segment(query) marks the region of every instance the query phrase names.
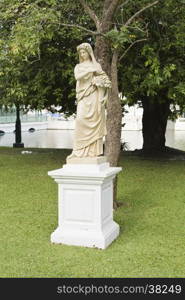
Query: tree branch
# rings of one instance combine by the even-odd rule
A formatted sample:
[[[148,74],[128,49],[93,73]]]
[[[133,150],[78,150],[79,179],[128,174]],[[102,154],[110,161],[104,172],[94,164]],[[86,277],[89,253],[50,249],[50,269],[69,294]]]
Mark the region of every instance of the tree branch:
[[[105,0],[104,3],[103,7],[103,11],[106,11],[108,8],[112,1],[113,0]]]
[[[85,11],[91,18],[94,22],[96,26],[98,31],[100,31],[100,21],[96,14],[95,14],[94,10],[91,9],[89,5],[87,5],[86,1],[82,0],[79,0],[80,3],[83,7]]]
[[[118,6],[118,9],[122,9],[123,6],[127,5],[130,0],[128,0],[122,3],[122,4]]]
[[[122,59],[133,46],[137,43],[142,42],[148,40],[146,39],[139,39],[141,40],[137,40],[130,45],[121,56],[119,59],[120,62]]]
[[[136,26],[135,27],[131,26],[126,26],[131,29],[137,30],[143,33],[145,33],[147,32],[142,29]]]
[[[100,35],[105,36],[103,34],[97,31],[93,31],[88,29],[87,28],[77,24],[73,24],[59,23],[59,25],[69,27],[74,27],[85,31],[93,35]]]
[[[158,0],[154,2],[149,4],[138,11],[130,18],[129,18],[125,24],[125,26],[127,26],[140,14],[145,10],[148,8],[149,8],[155,5],[160,1]]]
[[[111,70],[115,69],[115,66],[117,69],[117,64],[119,53],[119,52],[116,48],[113,53],[111,65]],[[117,73],[116,71],[116,75],[117,77]]]
[[[145,33],[147,32],[142,29],[136,26],[127,26],[128,28],[137,30],[143,33]],[[117,26],[115,25],[120,26],[126,26],[122,23],[117,23],[119,22],[115,23],[112,23],[112,25]]]
[[[107,5],[105,5],[104,4],[104,9],[103,13],[102,20],[104,23],[109,22],[111,19],[112,21],[113,14],[114,16],[115,10],[116,10],[120,0],[113,0],[111,1],[107,1],[107,3],[106,3]],[[109,5],[108,7],[108,3]]]

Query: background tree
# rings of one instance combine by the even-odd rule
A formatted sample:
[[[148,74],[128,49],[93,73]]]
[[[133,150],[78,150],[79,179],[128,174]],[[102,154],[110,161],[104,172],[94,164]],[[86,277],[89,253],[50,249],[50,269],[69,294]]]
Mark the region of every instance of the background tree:
[[[1,68],[0,77],[1,105],[10,106],[17,103],[23,107],[33,109],[41,109],[46,108],[50,110],[53,104],[61,106],[61,110],[67,114],[72,114],[75,110],[75,84],[73,72],[74,65],[76,62],[76,44],[80,43],[82,39],[89,38],[74,27],[70,29],[59,26],[57,11],[57,1],[35,1],[33,4],[32,1],[14,1],[10,2],[5,0],[0,6],[1,24],[0,30],[1,34],[0,45],[1,50],[0,61]],[[64,13],[69,16],[68,7],[63,7]]]
[[[178,106],[178,113],[182,113],[185,108],[185,71],[184,66],[185,54],[184,50],[185,44],[185,28],[184,24],[185,14],[185,2],[180,0],[176,1],[172,0],[168,0],[159,3],[158,6],[144,12],[141,19],[139,16],[138,22],[146,24],[148,32],[147,40],[143,43],[135,45],[120,61],[120,68],[119,72],[120,76],[120,88],[127,97],[127,102],[130,105],[141,101],[143,109],[143,117],[142,121],[143,125],[143,150],[149,152],[154,150],[161,151],[165,150],[165,135],[168,118],[173,118],[177,117],[177,104]]]
[[[19,115],[21,109],[27,112],[30,109],[41,109],[46,108],[54,112],[54,106],[60,106],[60,112],[65,112],[66,117],[76,111],[75,100],[75,85],[73,71],[73,67],[76,62],[76,43],[80,43],[82,38],[82,33],[74,27],[70,31],[56,23],[56,15],[57,1],[35,1],[35,4],[30,1],[5,1],[0,4],[1,25],[0,28],[1,37],[0,42],[0,63],[1,67],[0,78],[0,95],[1,93],[0,105],[9,110],[12,105],[16,106],[17,115],[15,127],[15,142],[13,145],[17,147],[22,147],[21,138],[21,121]],[[65,6],[62,11],[70,18],[71,10],[72,6]]]

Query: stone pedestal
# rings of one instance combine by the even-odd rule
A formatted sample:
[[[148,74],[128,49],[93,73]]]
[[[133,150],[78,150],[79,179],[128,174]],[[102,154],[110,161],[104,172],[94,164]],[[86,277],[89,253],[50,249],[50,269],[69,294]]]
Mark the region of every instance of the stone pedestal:
[[[51,243],[57,243],[90,247],[95,247],[105,249],[119,234],[119,225],[113,221],[113,180],[116,174],[120,172],[122,168],[116,167],[110,167],[105,157],[98,157],[96,158],[78,159],[72,158],[67,160],[67,164],[63,166],[63,168],[48,172],[48,175],[55,179],[58,185],[58,227],[51,235]]]

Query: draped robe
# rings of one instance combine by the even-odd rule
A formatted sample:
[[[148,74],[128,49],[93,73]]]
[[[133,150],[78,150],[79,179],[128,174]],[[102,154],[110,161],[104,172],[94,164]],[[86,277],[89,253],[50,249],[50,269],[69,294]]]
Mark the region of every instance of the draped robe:
[[[72,154],[78,157],[91,156],[100,156],[103,152],[103,138],[107,133],[106,129],[105,108],[105,102],[108,95],[107,88],[110,82],[106,74],[102,70],[99,64],[99,72],[94,72],[94,66],[92,62],[90,62],[87,64],[81,63],[76,65],[74,72],[76,80],[77,80],[76,85],[77,110],[77,114],[75,122],[74,145]],[[107,87],[106,86],[107,81],[108,83]]]

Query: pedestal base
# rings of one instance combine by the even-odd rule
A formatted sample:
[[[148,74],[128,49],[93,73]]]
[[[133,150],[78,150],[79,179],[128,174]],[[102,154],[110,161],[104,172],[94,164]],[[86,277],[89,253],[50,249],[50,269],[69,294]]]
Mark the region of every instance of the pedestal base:
[[[58,227],[51,235],[51,241],[52,243],[63,244],[80,246],[89,247],[94,247],[102,249],[108,248],[107,247],[118,237],[119,233],[119,225],[113,221],[105,228],[101,231],[88,231],[79,230],[75,231],[65,230],[64,231],[62,227]]]
[[[55,243],[88,247],[95,247],[104,249],[116,239],[119,234],[119,225],[113,221],[113,180],[116,174],[121,171],[121,168],[111,168],[107,162],[96,164],[88,164],[87,161],[83,164],[78,164],[76,162],[64,165],[62,169],[60,169],[48,172],[48,175],[55,179],[58,184],[58,196],[59,200],[58,215],[58,227],[51,235],[51,242]]]

